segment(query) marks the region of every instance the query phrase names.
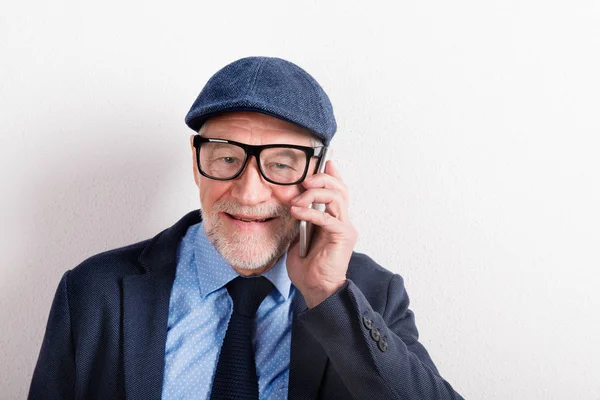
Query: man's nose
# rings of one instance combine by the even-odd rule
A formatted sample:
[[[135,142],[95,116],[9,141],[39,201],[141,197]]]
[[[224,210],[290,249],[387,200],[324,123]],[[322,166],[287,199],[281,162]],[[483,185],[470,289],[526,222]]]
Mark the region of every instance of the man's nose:
[[[255,205],[269,200],[272,194],[272,190],[268,182],[264,180],[261,174],[255,157],[251,155],[244,170],[240,176],[234,180],[234,184],[231,193],[234,198],[238,200],[240,204],[247,205]]]

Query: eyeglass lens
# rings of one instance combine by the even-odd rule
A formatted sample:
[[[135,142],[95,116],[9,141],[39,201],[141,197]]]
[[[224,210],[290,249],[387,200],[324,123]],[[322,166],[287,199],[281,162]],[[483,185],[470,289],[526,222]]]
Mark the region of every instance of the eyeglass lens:
[[[292,183],[301,179],[306,168],[307,159],[306,154],[302,150],[291,148],[277,147],[263,149],[260,154],[260,168],[266,178],[278,183]],[[224,143],[215,143],[209,142],[203,143],[200,149],[200,167],[202,171],[211,177],[219,179],[228,179],[233,177],[240,172],[244,165],[246,154],[243,148],[232,144]]]

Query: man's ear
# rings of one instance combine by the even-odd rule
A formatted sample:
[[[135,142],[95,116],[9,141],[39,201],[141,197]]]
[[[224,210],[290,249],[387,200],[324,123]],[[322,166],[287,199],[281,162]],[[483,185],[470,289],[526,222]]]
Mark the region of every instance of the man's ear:
[[[196,154],[196,150],[194,146],[193,145],[194,137],[197,135],[191,135],[190,138],[190,144],[192,159],[192,168],[193,172],[194,180],[198,188],[200,184],[199,179],[199,172],[197,167]]]

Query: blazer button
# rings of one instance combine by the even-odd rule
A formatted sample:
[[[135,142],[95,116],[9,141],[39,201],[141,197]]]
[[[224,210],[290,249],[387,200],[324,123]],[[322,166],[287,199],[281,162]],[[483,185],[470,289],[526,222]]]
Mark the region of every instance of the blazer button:
[[[378,341],[379,341],[381,337],[380,332],[377,328],[373,328],[371,331],[371,336],[373,340]]]
[[[372,320],[365,316],[364,318],[363,316],[363,323],[366,328],[370,330],[371,329],[373,328],[373,324]]]
[[[386,351],[388,346],[386,341],[384,340],[386,339],[381,338],[378,343],[378,348],[379,346],[380,351],[384,352]]]

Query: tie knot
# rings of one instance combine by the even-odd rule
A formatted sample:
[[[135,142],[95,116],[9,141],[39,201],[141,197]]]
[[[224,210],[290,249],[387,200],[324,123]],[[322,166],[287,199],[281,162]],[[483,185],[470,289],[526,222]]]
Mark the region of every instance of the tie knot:
[[[273,288],[273,284],[266,278],[261,276],[257,277],[246,278],[239,276],[227,284],[226,287],[233,301],[233,305],[234,311],[246,316],[253,317],[261,303]]]

